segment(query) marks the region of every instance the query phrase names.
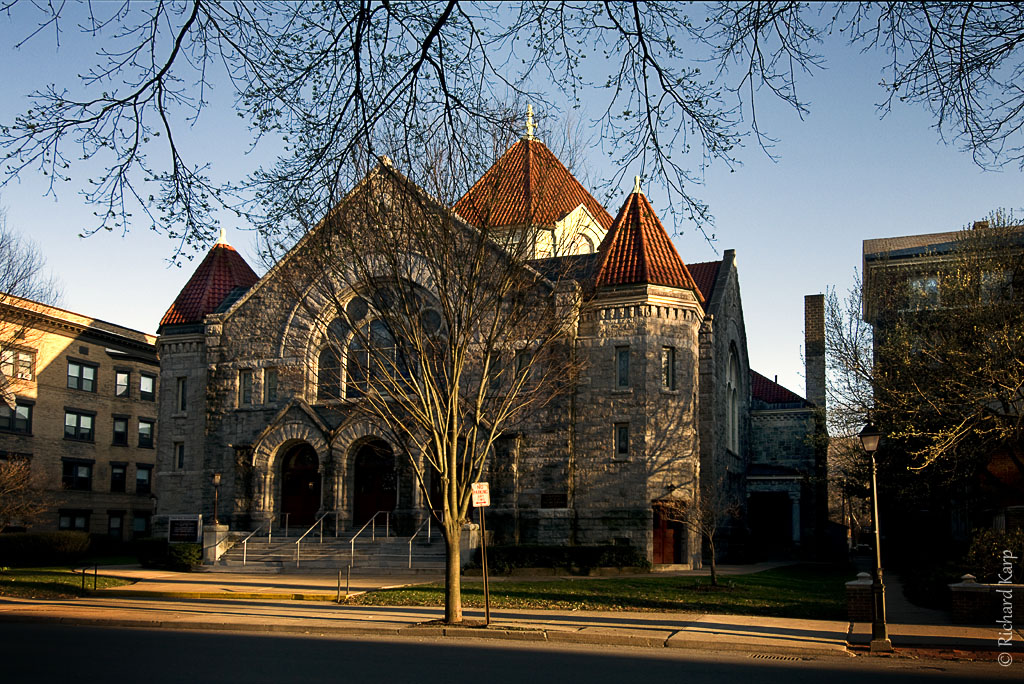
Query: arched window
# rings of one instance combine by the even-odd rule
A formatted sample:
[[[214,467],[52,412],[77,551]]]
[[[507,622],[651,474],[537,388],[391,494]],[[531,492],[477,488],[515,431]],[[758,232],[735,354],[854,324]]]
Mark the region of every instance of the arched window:
[[[318,359],[317,386],[317,399],[322,401],[341,398],[341,365],[337,350],[331,344],[321,350]]]
[[[343,348],[343,342],[347,336],[347,327],[341,319],[334,319],[328,327],[324,338],[323,345],[317,359],[317,399],[321,401],[340,399],[342,395],[342,367],[341,356]]]
[[[740,373],[738,357],[735,347],[731,347],[726,384],[726,447],[734,453],[739,453],[740,396]]]
[[[351,398],[362,396],[375,379],[382,381],[386,378],[401,378],[410,380],[413,364],[410,363],[408,345],[393,335],[386,324],[380,320],[374,320],[351,338],[347,351],[346,380],[346,397]]]

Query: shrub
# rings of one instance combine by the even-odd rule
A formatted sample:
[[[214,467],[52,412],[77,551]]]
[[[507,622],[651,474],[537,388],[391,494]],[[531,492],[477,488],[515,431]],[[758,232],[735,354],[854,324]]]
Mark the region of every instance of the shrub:
[[[90,537],[86,532],[66,531],[55,532],[0,534],[0,565],[19,567],[46,565],[70,565],[84,557],[90,551]]]
[[[168,567],[173,570],[184,571],[190,571],[202,563],[202,548],[200,544],[192,543],[177,543],[168,545],[167,562]]]
[[[1009,578],[1012,583],[1024,583],[1024,530],[1004,531],[997,531],[989,529],[974,530],[969,550],[965,558],[964,571],[974,575],[980,583],[995,583]],[[1013,557],[1004,559],[1004,553]]]
[[[499,574],[506,574],[517,568],[561,568],[573,572],[585,573],[595,567],[649,567],[650,563],[631,546],[573,546],[569,547],[557,546],[519,545],[517,546],[492,546],[488,548],[488,569]],[[481,563],[479,548],[474,555],[474,563],[478,568]]]
[[[202,548],[199,544],[191,543],[181,543],[169,544],[165,538],[148,538],[135,540],[135,548],[139,561],[144,567],[166,569],[181,571],[189,571],[202,563]]]

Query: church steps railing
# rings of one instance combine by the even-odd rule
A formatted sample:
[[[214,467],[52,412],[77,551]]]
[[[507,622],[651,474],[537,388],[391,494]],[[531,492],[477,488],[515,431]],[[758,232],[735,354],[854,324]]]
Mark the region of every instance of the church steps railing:
[[[261,526],[249,533],[241,542],[243,551],[242,558],[242,566],[246,565],[247,559],[247,546],[249,539],[264,529],[264,525]],[[271,530],[268,530],[268,544],[270,539]]]
[[[337,536],[337,521],[338,511],[329,511],[322,514],[295,542],[295,560],[296,568],[300,567],[300,553],[301,543],[313,530],[319,526],[319,542],[323,543],[323,521],[330,515],[334,515],[335,519],[335,536]]]
[[[408,541],[408,568],[412,570],[412,560],[413,542],[423,529],[425,525],[427,529],[426,539],[428,544],[432,543],[432,513],[428,513],[426,518],[417,528]]]
[[[355,543],[357,538],[369,527],[371,530],[371,541],[376,541],[376,519],[383,513],[385,517],[385,538],[390,536],[390,511],[378,511],[350,538],[350,562],[349,567],[354,567],[355,561]]]

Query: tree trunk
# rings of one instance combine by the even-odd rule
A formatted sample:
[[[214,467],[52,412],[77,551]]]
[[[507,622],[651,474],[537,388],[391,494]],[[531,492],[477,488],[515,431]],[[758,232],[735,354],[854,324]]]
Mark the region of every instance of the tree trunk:
[[[709,539],[710,561],[710,566],[711,586],[716,587],[718,586],[717,570],[716,565],[716,554],[713,540]]]
[[[445,526],[446,561],[445,592],[445,624],[457,624],[463,622],[463,614],[461,596],[461,565],[460,548],[461,526],[454,531]]]

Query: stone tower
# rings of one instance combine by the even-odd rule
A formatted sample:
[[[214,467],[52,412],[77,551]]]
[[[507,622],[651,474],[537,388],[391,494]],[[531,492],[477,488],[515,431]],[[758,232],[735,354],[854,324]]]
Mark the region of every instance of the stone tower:
[[[625,202],[601,246],[594,284],[596,293],[580,317],[579,352],[587,361],[587,375],[578,387],[576,425],[579,440],[575,495],[580,543],[629,542],[658,563],[700,563],[699,541],[680,524],[669,522],[663,512],[665,504],[690,505],[698,494],[699,456],[697,401],[699,368],[698,335],[703,317],[703,297],[638,183]]]
[[[157,464],[156,483],[158,524],[165,522],[168,515],[201,513],[207,520],[214,515],[212,475],[222,467],[210,460],[208,421],[212,413],[207,390],[210,343],[219,338],[219,323],[209,315],[224,311],[260,279],[239,253],[226,242],[222,234],[192,275],[160,322],[157,345],[161,363],[158,389],[161,409],[161,420],[157,434]],[[224,483],[230,488],[231,478],[225,476]],[[222,487],[221,500],[228,493]]]

